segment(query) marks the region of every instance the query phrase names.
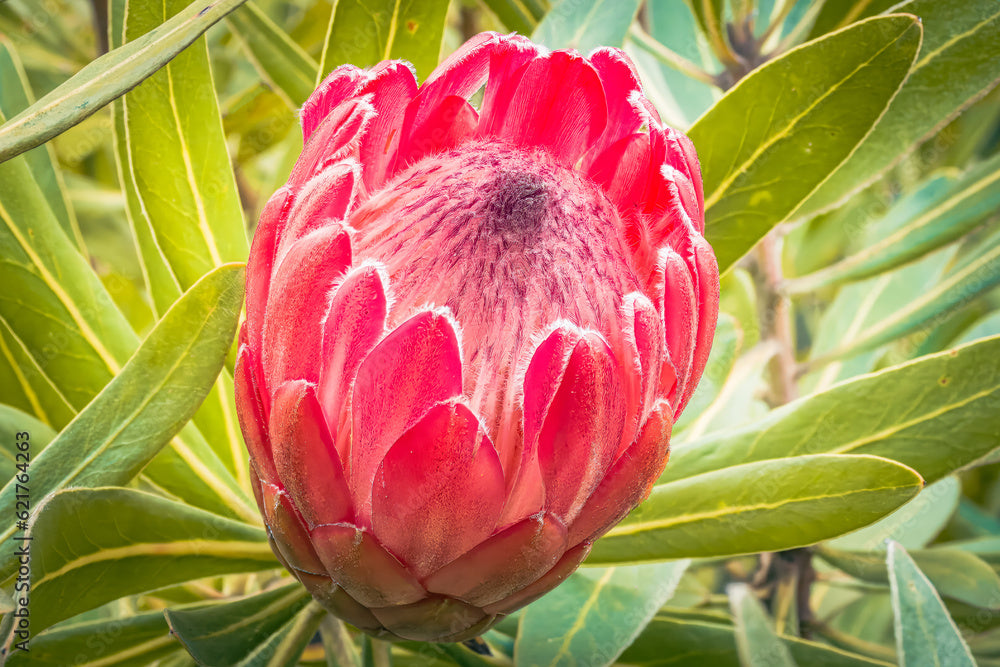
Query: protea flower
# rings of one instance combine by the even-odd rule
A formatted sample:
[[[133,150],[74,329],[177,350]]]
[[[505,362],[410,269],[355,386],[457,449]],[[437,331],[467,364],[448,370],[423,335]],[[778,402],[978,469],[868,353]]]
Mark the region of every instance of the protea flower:
[[[390,60],[367,70],[340,66],[324,81],[301,110],[305,147],[286,185],[271,197],[262,215],[251,250],[236,386],[241,425],[251,457],[254,489],[277,557],[330,611],[369,633],[419,640],[458,641],[480,634],[499,618],[552,589],[578,566],[594,541],[644,498],[666,463],[671,425],[691,395],[706,363],[717,314],[719,271],[703,232],[703,194],[696,154],[687,137],[663,125],[644,95],[629,59],[618,49],[601,49],[584,58],[574,51],[547,52],[524,38],[486,33],[471,39],[418,86],[408,64]]]

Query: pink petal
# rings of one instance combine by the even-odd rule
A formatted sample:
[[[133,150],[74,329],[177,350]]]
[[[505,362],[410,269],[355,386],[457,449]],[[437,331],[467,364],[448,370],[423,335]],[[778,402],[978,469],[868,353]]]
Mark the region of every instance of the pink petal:
[[[673,401],[676,405],[684,391],[691,373],[693,355],[697,332],[697,305],[695,289],[688,265],[678,253],[668,246],[661,251],[661,260],[663,264],[664,287],[662,308],[664,323],[665,337],[671,361],[676,371],[677,381],[677,401]],[[661,391],[667,389],[661,385]]]
[[[495,136],[499,134],[518,86],[527,66],[539,53],[539,47],[525,37],[517,35],[501,36],[490,55],[489,74],[480,111],[480,123],[478,135],[483,136]]]
[[[383,61],[371,69],[369,80],[358,89],[357,95],[370,95],[377,115],[370,123],[361,141],[359,157],[363,169],[362,178],[368,192],[372,192],[379,188],[386,178],[387,171],[392,162],[399,144],[403,117],[408,104],[417,91],[416,82],[408,64],[401,61]]]
[[[330,576],[356,600],[368,607],[377,607],[412,603],[424,598],[428,593],[404,566],[381,546],[371,533],[349,523],[316,526],[311,535],[316,550]]]
[[[636,133],[627,136],[612,144],[595,158],[587,171],[588,177],[602,188],[610,201],[614,204],[620,213],[634,207],[645,188],[650,149],[648,135],[644,133]]]
[[[366,78],[366,72],[352,65],[348,64],[336,68],[324,79],[304,104],[301,110],[301,118],[303,130],[303,139],[307,142],[314,131],[333,109],[354,95],[361,84]]]
[[[407,564],[417,577],[421,578],[445,565],[489,537],[495,528],[503,506],[505,484],[499,458],[475,415],[461,403],[436,405],[400,438],[387,453],[377,472],[373,492],[372,521],[375,533],[383,544]]]
[[[568,523],[573,520],[618,451],[626,421],[627,409],[619,367],[608,344],[596,333],[583,333],[573,347],[553,393],[551,381],[542,381],[537,389],[532,387],[529,394],[528,375],[525,380],[525,441],[536,443],[539,466],[546,491],[545,508]],[[537,417],[540,405],[544,405],[544,417],[540,424]],[[538,388],[545,393],[536,394]]]
[[[275,466],[281,482],[310,528],[317,525],[351,520],[353,516],[348,488],[342,467],[312,385],[300,380],[287,382],[277,388],[273,401],[270,430]]]
[[[439,100],[448,95],[458,95],[467,98],[482,86],[488,74],[491,56],[497,50],[498,45],[510,39],[495,32],[482,32],[471,38],[438,65],[428,77],[421,88],[421,94],[434,92],[428,100]]]
[[[388,304],[384,282],[377,267],[364,265],[349,272],[332,297],[329,310],[323,323],[321,363],[318,398],[333,431],[337,449],[344,464],[348,461],[350,434],[350,414],[347,403],[359,366],[384,333]]]
[[[647,120],[647,115],[641,101],[641,85],[633,64],[626,54],[619,49],[605,47],[598,49],[591,54],[588,59],[599,75],[607,102],[608,120],[604,132],[595,146],[592,155],[596,156],[610,146],[640,129]]]
[[[658,397],[659,383],[664,353],[666,346],[663,321],[652,302],[643,296],[635,300],[631,312],[632,317],[625,323],[631,332],[631,337],[635,342],[641,369],[642,387],[642,404],[648,412]]]
[[[520,522],[493,536],[470,551],[428,577],[425,583],[428,591],[454,597],[480,607],[503,599],[533,582],[552,568],[566,549],[566,529],[560,520],[551,514],[539,513]]]
[[[483,611],[454,599],[433,597],[409,605],[395,606],[370,609],[376,618],[391,632],[401,638],[416,641],[453,641],[453,637],[462,636],[466,631],[482,625],[487,616]]]
[[[260,485],[265,514],[264,518],[269,532],[283,559],[290,568],[315,574],[323,574],[323,566],[313,548],[309,536],[297,511],[286,491],[275,485],[264,482]]]
[[[668,162],[675,168],[684,173],[694,192],[694,209],[697,213],[688,212],[699,233],[704,234],[704,196],[700,165],[694,145],[688,137],[679,131],[668,129],[666,145]]]
[[[295,241],[320,228],[343,220],[353,201],[359,176],[359,168],[356,162],[345,160],[329,166],[305,183],[297,193],[295,201],[288,214],[286,223],[280,239],[275,257],[276,263],[280,263],[290,247]]]
[[[351,253],[349,236],[338,224],[332,224],[310,233],[293,244],[276,270],[270,292],[268,306],[263,328],[263,367],[268,387],[275,387],[289,379],[303,379],[315,384],[319,379],[322,321],[326,313],[329,293],[350,265]]]
[[[607,109],[599,76],[592,66],[576,52],[557,51],[531,61],[525,69],[506,114],[496,135],[514,145],[523,147],[544,146],[567,167],[575,167],[578,160],[600,136],[607,124]]]
[[[575,545],[581,542],[594,540],[622,519],[648,495],[654,483],[665,467],[669,452],[669,440],[672,424],[670,416],[672,409],[665,401],[658,404],[644,425],[637,439],[615,463],[590,497],[581,513],[569,528],[568,545]]]
[[[289,177],[288,185],[295,190],[330,165],[348,158],[356,158],[360,148],[361,138],[378,113],[368,99],[354,99],[343,104],[330,112],[306,143]]]
[[[534,601],[558,585],[574,572],[590,551],[591,543],[585,542],[567,551],[557,563],[547,573],[525,588],[498,602],[486,606],[482,609],[488,614],[508,614]]]
[[[351,475],[352,494],[361,526],[370,526],[372,486],[376,471],[389,448],[434,405],[462,394],[462,365],[456,331],[447,317],[439,312],[424,311],[406,320],[384,338],[363,361],[358,370],[354,385],[352,402],[353,432]]]
[[[717,321],[720,290],[717,260],[708,242],[698,234],[693,234],[691,238],[694,252],[695,275],[697,279],[698,299],[698,315],[697,332],[690,375],[676,414],[678,416],[685,407],[702,375],[710,353]]]
[[[264,208],[253,237],[247,265],[246,289],[247,331],[247,341],[253,350],[259,351],[264,317],[274,264],[274,259],[281,232],[294,201],[291,189],[284,185],[271,196]]]
[[[445,151],[455,147],[473,135],[478,125],[478,115],[465,98],[458,96],[446,96],[423,121],[418,121],[413,118],[422,107],[417,106],[421,101],[418,95],[411,104],[404,119],[401,144],[390,176],[416,162],[428,155]]]
[[[237,415],[251,462],[264,481],[274,483],[279,480],[272,456],[262,401],[253,374],[254,362],[248,345],[241,345],[239,351],[234,373],[235,400],[237,408]]]

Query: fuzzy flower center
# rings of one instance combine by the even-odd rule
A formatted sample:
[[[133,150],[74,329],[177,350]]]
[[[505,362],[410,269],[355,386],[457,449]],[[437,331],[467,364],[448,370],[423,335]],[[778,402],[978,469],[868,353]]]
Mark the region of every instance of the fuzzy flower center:
[[[638,289],[620,217],[601,189],[576,171],[560,165],[543,150],[518,149],[499,142],[475,142],[417,162],[360,206],[347,221],[357,231],[352,242],[357,260],[374,259],[384,264],[390,274],[394,303],[389,325],[394,326],[425,304],[449,307],[462,329],[466,393],[483,409],[482,416],[496,415],[517,389],[497,373],[521,371],[533,347],[532,338],[559,318],[608,334],[619,326],[619,312],[623,295]]]

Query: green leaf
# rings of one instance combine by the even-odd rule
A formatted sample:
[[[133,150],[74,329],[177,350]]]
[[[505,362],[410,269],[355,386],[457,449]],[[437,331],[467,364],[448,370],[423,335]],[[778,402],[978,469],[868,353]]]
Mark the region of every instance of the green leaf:
[[[930,483],[979,460],[999,446],[1000,426],[995,416],[1000,410],[1000,376],[995,369],[1000,353],[1000,335],[852,380],[778,408],[756,423],[737,430],[715,434],[675,448],[661,481],[671,481],[750,461],[823,453],[838,454],[871,454],[897,460],[913,468]]]
[[[41,146],[25,154],[25,159],[34,178],[42,190],[49,205],[66,235],[83,251],[85,247],[74,210],[69,200],[61,172],[56,166],[57,161],[52,145]],[[4,36],[0,34],[0,120],[13,117],[34,103],[34,96],[18,54]]]
[[[283,97],[290,108],[297,109],[303,105],[315,87],[319,66],[293,39],[272,21],[253,1],[249,0],[246,4],[229,15],[226,20],[240,39],[257,70],[274,91]]]
[[[634,19],[640,4],[639,0],[561,0],[546,14],[532,34],[534,41],[553,49],[573,48],[585,54],[601,46],[622,47],[631,24]]]
[[[740,667],[734,628],[725,624],[678,617],[665,612],[655,617],[640,636],[622,655],[619,662],[622,664],[651,667]],[[782,635],[781,640],[789,649],[794,660],[801,665],[832,667],[891,667],[889,664],[822,644]]]
[[[726,588],[735,622],[737,648],[741,664],[745,667],[794,667],[796,664],[787,645],[778,637],[771,622],[759,601],[755,597],[746,584],[733,584]]]
[[[977,166],[946,191],[923,202],[926,208],[892,233],[852,255],[817,272],[786,281],[782,288],[790,293],[800,293],[847,281],[860,280],[891,269],[920,257],[957,239],[974,228],[1000,207],[1000,155]],[[930,187],[939,189],[937,183],[931,182]],[[893,216],[898,209],[893,208],[888,215]]]
[[[698,149],[703,173],[706,211],[706,235],[717,253],[721,273],[726,271],[775,225],[785,220],[851,153],[878,120],[906,76],[920,46],[921,28],[915,16],[899,15],[868,20],[788,52],[744,77],[691,128],[689,135]]]
[[[5,664],[10,667],[27,666],[36,667],[64,667],[71,658],[75,667],[144,667],[167,655],[178,650],[179,643],[169,632],[166,620],[162,612],[149,612],[118,618],[84,622],[49,630],[30,638],[30,653],[13,651]]]
[[[60,621],[119,598],[186,581],[225,574],[272,569],[278,567],[263,530],[144,492],[118,488],[60,490],[43,501],[29,532],[31,559],[30,619],[33,634]]]
[[[881,518],[917,494],[923,482],[915,471],[888,459],[869,456],[805,455],[733,466],[654,487],[648,499],[594,545],[587,562],[593,564],[640,562],[686,557],[712,557],[789,549],[809,545],[856,529]]]
[[[483,0],[484,4],[492,11],[507,29],[523,34],[531,34],[534,29],[545,14],[549,4],[547,0]]]
[[[427,0],[419,3],[400,0],[338,0],[331,18],[320,68],[320,76],[324,76],[340,65],[350,63],[360,67],[369,67],[386,59],[403,59],[413,63],[419,80],[426,78],[437,64],[449,2],[445,0]]]
[[[611,664],[642,630],[656,612],[672,595],[689,564],[687,560],[670,563],[580,570],[553,591],[526,608],[522,615],[515,645],[515,667],[550,667],[586,665],[590,667],[603,667]]]
[[[254,664],[280,664],[265,662],[274,656],[281,637],[287,635],[296,617],[312,601],[310,596],[298,581],[277,588],[231,602],[204,606],[188,610],[166,610],[165,615],[171,630],[200,665],[226,667],[241,664],[251,655],[260,662]]]
[[[1000,609],[1000,576],[985,562],[970,552],[949,548],[933,548],[925,550],[915,550],[910,554],[941,595],[960,602],[986,609]],[[848,574],[859,579],[875,583],[887,583],[889,579],[884,550],[860,552],[851,552],[834,549],[823,545],[816,552],[828,563]]]
[[[885,518],[871,525],[827,543],[833,549],[852,551],[869,551],[883,548],[887,539],[895,540],[908,549],[918,549],[926,546],[943,530],[958,506],[961,493],[961,487],[956,477],[946,477],[926,487],[912,500]]]
[[[720,312],[712,347],[704,372],[694,393],[683,415],[678,419],[673,428],[676,434],[692,426],[704,425],[702,421],[703,415],[717,400],[725,384],[731,373],[742,348],[743,333],[735,319],[724,312]]]
[[[0,127],[0,162],[41,144],[86,118],[154,73],[192,43],[211,26],[247,0],[195,0],[182,11],[161,26],[131,43],[97,58],[64,83],[27,109]]]
[[[130,481],[191,418],[218,375],[234,335],[242,302],[244,269],[242,265],[229,265],[216,270],[189,290],[162,319],[118,375],[101,392],[42,452],[33,458],[27,478],[31,483],[13,478],[0,491],[0,506],[12,515],[19,484],[28,486],[36,500],[62,488],[120,485]],[[0,535],[0,577],[5,577],[16,568],[15,550],[19,545],[10,539],[16,528],[12,525]]]
[[[920,667],[927,665],[972,666],[976,664],[958,630],[932,585],[899,543],[890,542],[887,554],[887,559],[895,618],[895,629],[897,653],[900,657],[900,664],[905,667]]]
[[[894,6],[892,10],[910,13],[919,17],[924,28],[924,41],[910,76],[876,127],[854,154],[805,202],[798,213],[805,217],[832,207],[877,178],[925,139],[935,133],[962,110],[990,90],[1000,78],[1000,42],[996,38],[1000,25],[1000,5],[994,0],[912,0]]]
[[[885,11],[898,4],[898,0],[830,0],[824,3],[811,28],[808,39],[814,39],[834,30],[842,28],[856,21]]]
[[[45,448],[56,436],[56,432],[47,425],[30,415],[8,405],[0,405],[0,479],[10,479],[14,477],[17,463],[30,462],[31,457],[35,456]],[[20,433],[28,433],[27,438],[16,436]],[[26,442],[22,450],[17,446],[22,442]]]

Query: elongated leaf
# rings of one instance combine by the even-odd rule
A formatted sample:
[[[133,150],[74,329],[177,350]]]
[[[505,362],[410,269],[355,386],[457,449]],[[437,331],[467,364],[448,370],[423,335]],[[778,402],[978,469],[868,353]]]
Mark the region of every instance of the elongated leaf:
[[[990,90],[1000,78],[1000,43],[996,38],[1000,25],[1000,7],[995,0],[913,0],[893,6],[893,11],[912,13],[920,18],[924,28],[924,42],[912,73],[873,132],[827,182],[813,194],[798,213],[807,216],[829,208],[871,182],[963,109]]]
[[[315,87],[319,66],[294,40],[271,20],[253,1],[249,0],[246,4],[229,15],[227,19],[236,35],[240,38],[258,71],[286,101],[293,110],[302,106]]]
[[[639,562],[686,557],[710,557],[789,549],[804,546],[854,530],[881,518],[917,494],[922,485],[921,477],[911,469],[887,459],[870,456],[806,455],[734,466],[654,487],[648,499],[623,521],[595,543],[587,562],[593,564]]]
[[[806,397],[771,412],[767,417],[742,429],[716,434],[675,448],[661,481],[670,481],[746,462],[819,453],[850,454],[872,454],[897,460],[913,468],[931,483],[978,460],[999,446],[1000,427],[995,416],[1000,410],[1000,335],[846,382],[821,393]]]
[[[947,548],[911,551],[911,556],[942,596],[977,607],[988,609],[1000,609],[1000,578],[988,564],[970,552]],[[821,546],[817,552],[825,561],[856,578],[875,583],[887,583],[889,579],[884,550],[864,552],[848,552]]]
[[[946,477],[924,488],[917,497],[880,521],[854,532],[831,541],[827,544],[834,549],[853,551],[883,550],[887,539],[893,539],[909,549],[919,549],[930,543],[945,526],[958,506],[961,493],[960,485],[956,477]]]
[[[842,28],[853,22],[888,10],[895,5],[899,4],[897,0],[840,0],[824,2],[822,7],[814,22],[809,34],[809,39],[814,39],[834,30]]]
[[[0,314],[0,400],[36,416],[49,427],[60,426],[69,422],[75,413],[74,408],[37,363],[5,318]]]
[[[919,257],[957,239],[972,229],[1000,207],[1000,155],[974,169],[946,192],[928,202],[927,209],[906,224],[876,243],[866,246],[863,250],[817,272],[788,281],[784,288],[791,293],[799,293],[842,282],[860,280],[888,270]]]
[[[37,455],[56,437],[56,433],[47,425],[28,414],[7,405],[0,405],[0,479],[8,480],[14,477],[17,463],[30,463],[31,458]],[[18,434],[27,434],[27,436],[18,437]]]
[[[556,590],[529,606],[522,615],[515,645],[515,667],[541,667],[574,666],[603,667],[611,664],[642,630],[660,607],[671,597],[690,562],[685,560],[676,562],[578,571]]]
[[[915,667],[943,665],[958,667],[976,665],[968,648],[934,588],[907,553],[898,543],[890,542],[887,554],[887,559],[895,618],[895,629],[897,652],[904,667]]]
[[[688,427],[701,421],[701,417],[718,397],[733,368],[742,347],[743,333],[735,319],[723,312],[719,316],[715,336],[709,358],[704,372],[686,410],[674,426],[674,433],[682,431]]]
[[[67,194],[61,173],[56,166],[56,159],[54,149],[50,145],[33,150],[24,155],[27,164],[64,232],[83,251],[84,245],[75,213]],[[13,117],[31,105],[35,100],[23,66],[17,53],[4,36],[0,34],[0,119]]]
[[[483,0],[485,4],[509,30],[524,34],[531,34],[548,9],[548,0]]]
[[[331,18],[320,68],[320,76],[324,76],[341,64],[350,63],[365,68],[385,59],[403,59],[413,63],[419,80],[425,78],[437,64],[448,5],[448,0],[428,0],[418,3],[399,0],[338,0]]]
[[[120,485],[130,481],[189,420],[215,380],[233,338],[242,302],[243,265],[232,265],[220,268],[195,285],[164,317],[115,379],[31,463],[29,488],[36,499],[63,488]],[[16,566],[15,550],[19,546],[9,539],[16,527],[12,525],[0,535],[0,577],[5,578]],[[19,483],[15,477],[0,490],[0,506],[12,514]]]
[[[195,0],[182,11],[158,28],[120,49],[116,49],[93,61],[64,83],[20,114],[0,127],[0,161],[6,160],[46,141],[86,118],[154,73],[194,41],[211,26],[247,0]]]
[[[875,124],[905,78],[920,46],[921,29],[915,17],[903,15],[866,20],[849,28],[793,50],[763,66],[740,81],[691,128],[689,135],[698,149],[704,178],[706,214],[706,235],[718,255],[720,270],[726,271],[774,226],[785,219],[845,160]]]
[[[236,665],[265,646],[275,649],[274,636],[288,633],[289,625],[310,602],[311,597],[297,581],[287,585],[233,602],[205,606],[189,610],[167,610],[165,614],[171,630],[200,665],[211,667],[225,667]],[[267,660],[271,655],[256,653],[259,660]]]
[[[532,34],[532,40],[554,49],[573,48],[585,54],[600,46],[621,47],[641,2],[637,0],[562,0],[546,14]]]
[[[776,634],[771,621],[758,600],[753,595],[748,586],[744,584],[731,585],[727,590],[731,607],[735,620],[736,642],[741,665],[745,667],[794,667],[796,664],[791,655],[789,648]]]
[[[29,534],[32,560],[30,610],[32,632],[37,633],[59,621],[118,598],[208,576],[270,569],[278,566],[262,530],[144,492],[117,488],[61,490],[48,498],[39,509]]]
[[[734,628],[727,624],[678,617],[667,613],[661,613],[654,618],[643,633],[621,656],[620,663],[648,667],[741,667],[737,651]],[[822,644],[784,636],[780,638],[789,649],[794,660],[801,665],[821,665],[825,667],[869,667],[873,666],[890,667],[890,663],[881,662],[861,655],[853,654]]]
[[[14,651],[5,664],[11,666],[64,667],[70,659],[75,667],[144,667],[179,649],[178,639],[170,635],[166,620],[162,612],[149,612],[116,619],[85,622],[47,631],[30,639],[30,653]]]

